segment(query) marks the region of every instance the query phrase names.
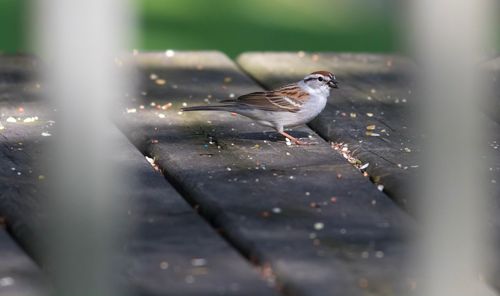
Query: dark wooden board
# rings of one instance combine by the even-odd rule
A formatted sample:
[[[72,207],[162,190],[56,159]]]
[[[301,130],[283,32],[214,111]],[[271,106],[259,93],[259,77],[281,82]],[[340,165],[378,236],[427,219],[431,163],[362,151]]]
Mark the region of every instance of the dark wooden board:
[[[366,170],[374,182],[384,186],[384,191],[401,205],[408,209],[414,209],[408,199],[411,179],[418,171],[418,135],[411,127],[413,96],[407,59],[389,55],[357,54],[343,54],[265,53],[256,52],[239,55],[238,62],[242,68],[268,89],[301,79],[308,73],[322,69],[331,71],[336,74],[340,87],[332,90],[326,109],[308,125],[323,137],[333,142],[347,144],[354,158],[358,159],[364,164],[369,164]]]
[[[246,118],[218,112],[179,113],[181,107],[211,102],[262,89],[246,76],[223,54],[216,52],[177,52],[169,57],[162,53],[139,54],[129,61],[139,65],[139,96],[129,96],[123,110],[122,128],[132,141],[148,155],[155,158],[169,180],[209,219],[245,254],[259,262],[270,281],[276,275],[280,286],[291,295],[399,295],[412,292],[413,278],[405,272],[408,248],[408,236],[413,234],[414,222],[366,178],[309,128],[302,127],[295,130],[295,136],[309,136],[319,144],[310,146],[288,146],[274,132],[256,125]]]
[[[5,228],[1,225],[0,230],[0,296],[37,296],[46,295],[46,284],[42,273],[39,267],[34,262],[14,241],[7,232]]]
[[[7,231],[6,227],[7,219],[6,215],[0,214],[0,295],[45,295],[47,286],[42,271],[26,253],[20,248]],[[23,70],[16,69],[10,65],[12,60],[9,58],[7,63],[6,58],[0,56],[0,101],[8,95],[8,91],[7,84],[17,81],[25,76],[30,66],[23,57],[15,60],[23,65]],[[12,160],[2,158],[0,169],[0,188],[4,188],[13,177],[17,176],[17,172],[10,169],[15,166]],[[10,145],[5,141],[4,130],[0,130],[0,149],[3,151],[11,149]],[[6,124],[4,120],[4,110],[0,108],[0,128]],[[0,191],[0,201],[4,201],[6,192],[3,190]]]
[[[109,157],[127,177],[127,191],[123,197],[128,222],[120,230],[128,235],[116,254],[118,279],[128,291],[138,295],[272,295],[276,294],[260,277],[256,270],[192,209],[172,186],[148,163],[144,156],[117,130],[110,135],[110,143],[118,146],[110,146]],[[54,125],[50,122],[55,117],[52,109],[40,100],[40,89],[34,86],[35,81],[30,78],[36,70],[26,66],[32,60],[28,58],[4,57],[0,64],[2,71],[0,102],[1,121],[5,128],[0,133],[1,138],[0,153],[0,175],[2,179],[0,186],[0,215],[4,215],[12,232],[22,245],[37,256],[44,234],[39,227],[44,220],[43,204],[45,198],[40,191],[44,182],[43,153],[44,146],[53,136],[42,136],[43,132],[54,133]],[[6,118],[11,116],[23,118],[37,116],[38,120],[31,123],[6,123]],[[17,72],[22,74],[9,75]]]
[[[360,159],[362,163],[370,163],[367,171],[376,184],[384,184],[384,191],[397,202],[411,212],[416,211],[418,200],[410,200],[415,195],[409,193],[414,178],[418,176],[418,167],[411,167],[418,165],[419,143],[418,133],[412,124],[416,112],[414,108],[418,101],[418,97],[414,96],[411,85],[413,65],[404,58],[390,55],[325,53],[315,54],[293,53],[243,53],[238,59],[239,65],[265,87],[270,89],[291,81],[297,81],[309,72],[322,69],[334,72],[340,82],[340,88],[332,91],[326,109],[309,126],[328,141],[348,143],[354,157]],[[500,210],[499,188],[500,172],[500,126],[498,122],[498,108],[492,108],[490,114],[497,118],[496,122],[479,113],[475,116],[482,116],[481,122],[487,137],[487,151],[478,151],[477,158],[484,158],[489,179],[484,183],[490,185],[492,200],[488,221],[491,226],[490,232],[496,245],[500,247],[500,239],[499,235],[500,221],[497,214]],[[489,282],[499,290],[500,286],[499,278],[500,266],[498,258],[491,260],[495,272]],[[494,75],[490,73],[487,77],[495,81],[499,79],[500,59],[488,62],[489,68],[497,71]],[[376,125],[376,131],[381,137],[366,136],[368,125]],[[493,104],[498,104],[498,90],[494,93],[496,99]],[[350,117],[351,112],[357,117]],[[387,133],[381,132],[384,128]]]

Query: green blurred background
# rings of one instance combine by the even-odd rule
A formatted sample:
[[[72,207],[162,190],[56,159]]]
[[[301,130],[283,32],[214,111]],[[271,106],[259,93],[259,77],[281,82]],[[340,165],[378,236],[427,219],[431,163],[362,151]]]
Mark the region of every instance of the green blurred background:
[[[215,49],[223,51],[233,57],[244,51],[259,50],[349,51],[384,52],[396,51],[400,49],[398,37],[400,26],[398,16],[400,2],[392,0],[234,0],[132,0],[136,5],[139,16],[139,26],[137,43],[133,47],[143,50],[188,49],[196,50],[207,49]],[[0,0],[0,52],[32,52],[26,32],[29,25],[29,14],[28,3],[35,0]],[[500,34],[497,34],[497,49],[500,48]],[[500,29],[500,20],[496,21]]]
[[[286,0],[136,0],[139,16],[139,34],[136,48],[143,50],[163,50],[167,48],[180,49],[216,49],[221,50],[232,56],[244,51],[255,50],[295,50],[318,51],[330,50],[341,51],[371,51],[382,52],[395,50],[398,45],[394,7],[389,0],[310,0],[306,1]],[[28,0],[0,0],[0,52],[30,52],[30,46],[25,34],[29,17]]]
[[[168,1],[154,0],[139,1],[141,12],[141,49],[162,49],[166,48],[187,49],[219,49],[233,56],[240,52],[252,50],[319,50],[370,51],[392,51],[396,45],[395,20],[388,1],[378,0],[309,0],[305,1],[287,0],[174,0]]]

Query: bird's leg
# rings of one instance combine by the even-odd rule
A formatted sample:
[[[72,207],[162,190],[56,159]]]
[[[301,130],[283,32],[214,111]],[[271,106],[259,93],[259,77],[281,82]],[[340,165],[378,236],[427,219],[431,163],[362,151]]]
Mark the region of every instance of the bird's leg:
[[[310,143],[304,142],[298,139],[283,131],[278,131],[280,134],[287,138],[291,141],[297,145],[307,145]]]

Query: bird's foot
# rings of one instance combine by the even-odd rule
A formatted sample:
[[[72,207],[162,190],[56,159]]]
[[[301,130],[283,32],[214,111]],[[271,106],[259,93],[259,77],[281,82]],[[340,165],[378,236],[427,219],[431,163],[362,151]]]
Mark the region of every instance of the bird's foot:
[[[306,142],[292,136],[285,132],[278,132],[282,135],[287,138],[290,142],[291,143],[293,143],[297,145],[315,145],[319,143],[317,142]]]
[[[310,145],[317,145],[318,143],[319,142],[314,142],[304,141],[297,139],[298,140],[294,142],[294,144],[299,145],[309,146]]]

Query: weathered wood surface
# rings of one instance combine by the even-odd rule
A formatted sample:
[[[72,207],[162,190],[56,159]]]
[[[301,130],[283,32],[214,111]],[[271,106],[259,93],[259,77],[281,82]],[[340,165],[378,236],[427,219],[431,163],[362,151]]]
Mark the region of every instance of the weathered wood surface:
[[[353,156],[370,165],[366,170],[375,183],[384,184],[384,190],[400,204],[410,211],[415,211],[417,200],[410,200],[411,195],[408,190],[418,173],[418,166],[419,142],[418,135],[411,123],[416,113],[414,109],[419,97],[413,96],[411,84],[411,65],[403,58],[387,55],[322,53],[318,54],[288,53],[244,53],[237,59],[240,66],[266,88],[273,88],[291,81],[297,81],[309,72],[321,69],[333,71],[340,82],[340,88],[333,90],[325,110],[310,124],[311,128],[330,141],[348,143]],[[500,130],[498,108],[492,108],[490,114],[498,120],[496,122],[479,113],[487,139],[488,151],[478,151],[478,158],[486,159],[489,180],[485,180],[485,184],[490,184],[491,196],[495,197],[491,204],[488,222],[492,226],[489,230],[497,246],[500,246],[500,220],[497,214],[500,210],[500,150]],[[495,81],[500,79],[500,59],[495,59],[487,64],[497,73],[490,73],[487,77]],[[500,263],[495,259],[492,267],[495,271],[490,283],[500,290]],[[497,83],[493,103],[498,105],[500,90]],[[375,132],[381,136],[369,136],[366,132]],[[375,130],[368,130],[367,126],[375,125]],[[453,114],[443,114],[443,116],[453,116]]]
[[[347,144],[352,156],[368,166],[366,170],[374,182],[384,186],[384,191],[403,207],[413,210],[409,196],[411,180],[418,171],[418,133],[411,129],[413,97],[413,90],[411,85],[409,63],[405,58],[389,55],[357,54],[343,54],[265,53],[256,52],[241,54],[237,61],[245,71],[267,88],[272,88],[301,79],[310,72],[320,70],[328,70],[334,73],[339,81],[339,89],[332,89],[326,109],[308,125],[324,138],[336,143]]]
[[[256,125],[246,118],[218,112],[179,113],[181,107],[208,103],[262,89],[245,75],[223,54],[215,52],[177,52],[173,57],[162,54],[140,54],[131,60],[140,66],[139,95],[129,97],[123,113],[122,129],[143,152],[155,158],[169,180],[209,219],[245,254],[263,266],[264,273],[270,281],[276,276],[280,287],[291,295],[410,295],[415,281],[405,271],[408,248],[407,235],[413,235],[414,222],[357,170],[307,127],[295,129],[295,136],[312,137],[319,144],[305,147],[289,146],[273,132]]]
[[[109,157],[118,165],[121,171],[128,175],[128,191],[123,198],[128,220],[126,226],[132,227],[119,230],[129,234],[123,245],[123,250],[117,250],[116,260],[120,267],[115,270],[120,282],[131,292],[138,295],[275,295],[274,291],[259,277],[258,272],[194,211],[163,177],[151,167],[141,153],[118,131],[110,136],[114,145],[119,145],[119,149],[111,149]],[[44,218],[42,207],[45,198],[39,191],[40,183],[45,182],[43,166],[43,146],[53,137],[41,133],[53,133],[54,111],[40,101],[40,91],[32,77],[35,70],[28,66],[32,60],[28,58],[4,57],[0,61],[1,76],[0,119],[5,128],[0,131],[0,171],[2,178],[0,186],[0,214],[6,217],[10,228],[22,245],[37,256],[44,234],[39,227]],[[7,124],[6,119],[11,116],[22,120]],[[37,121],[26,123],[22,121],[35,116]],[[0,267],[5,263],[0,260]]]
[[[45,295],[46,291],[46,285],[41,270],[33,261],[17,244],[7,232],[5,223],[7,222],[5,215],[0,214],[0,295]],[[9,97],[10,87],[13,82],[22,79],[31,68],[29,63],[22,63],[22,70],[17,70],[7,66],[11,63],[6,63],[5,58],[0,56],[0,88],[0,100],[3,101]],[[6,192],[4,189],[14,178],[18,178],[18,171],[12,170],[17,165],[10,159],[5,159],[2,157],[0,168],[0,202],[4,200]],[[2,130],[0,130],[0,150],[5,151],[16,149],[7,142]],[[6,109],[0,108],[0,124],[5,125],[4,118],[6,118],[4,113]],[[25,61],[25,59],[21,58],[17,62]]]
[[[45,280],[41,271],[37,265],[33,261],[14,241],[7,232],[6,229],[0,226],[0,296],[36,296],[47,295]]]

